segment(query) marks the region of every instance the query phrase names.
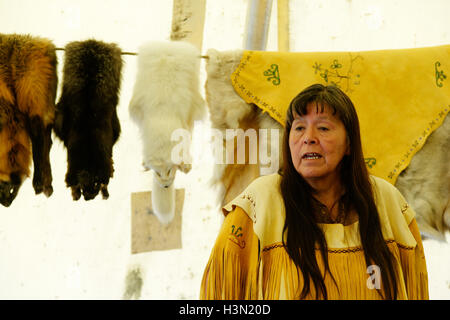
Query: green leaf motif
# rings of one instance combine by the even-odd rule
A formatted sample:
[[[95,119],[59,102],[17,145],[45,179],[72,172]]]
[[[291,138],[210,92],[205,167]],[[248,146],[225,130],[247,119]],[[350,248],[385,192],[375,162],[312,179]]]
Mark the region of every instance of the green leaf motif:
[[[350,93],[354,91],[353,86],[361,84],[361,74],[354,72],[354,66],[357,60],[363,58],[359,55],[353,57],[349,52],[349,59],[348,63],[344,65],[339,59],[333,59],[331,63],[328,68],[323,66],[316,61],[312,67],[315,75],[319,75],[327,85],[329,84],[334,85],[344,90],[345,92]]]
[[[316,73],[322,71],[321,64],[318,64],[316,61],[315,64],[313,67],[314,71],[315,69],[315,74],[318,74]]]
[[[274,85],[279,85],[280,83],[279,69],[277,64],[272,64],[270,69],[264,71],[264,76],[268,77],[267,80],[268,81],[273,80],[272,83]]]
[[[376,164],[376,158],[364,158],[366,165],[370,168],[374,167]]]
[[[435,71],[436,85],[439,87],[443,87],[443,82],[447,77],[442,70],[438,70],[438,67],[442,66],[440,65],[442,64],[438,61],[436,62],[435,63]]]
[[[231,234],[235,236],[237,238],[243,235],[241,231],[241,233],[238,232],[242,230],[241,226],[240,228],[239,226],[235,231],[236,226],[235,228],[235,225],[232,225],[232,230]]]
[[[332,69],[337,69],[342,68],[342,64],[339,63],[337,59],[336,58],[333,62],[333,64],[329,67]]]

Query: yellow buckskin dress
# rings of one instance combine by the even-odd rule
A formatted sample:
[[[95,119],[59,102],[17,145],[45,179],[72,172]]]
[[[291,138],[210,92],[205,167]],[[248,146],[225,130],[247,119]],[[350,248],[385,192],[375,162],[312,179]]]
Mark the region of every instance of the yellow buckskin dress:
[[[282,237],[285,215],[284,203],[279,188],[281,177],[278,173],[257,178],[237,197],[222,209],[226,216],[206,267],[201,284],[200,299],[298,299],[299,289],[303,288],[301,272],[297,275],[297,269],[283,246]],[[428,299],[428,280],[423,246],[413,210],[395,187],[383,179],[371,176],[377,206],[379,213],[383,236],[389,249],[394,254],[397,266],[398,299]],[[366,265],[359,234],[358,221],[351,224],[319,224],[323,231],[328,245],[328,257],[330,270],[336,281],[338,288],[329,275],[324,279],[329,299],[337,300],[372,299],[381,299],[379,293],[369,283],[373,283]],[[316,250],[317,261],[323,275],[324,267],[320,251]],[[307,299],[314,299],[316,295],[313,283]]]

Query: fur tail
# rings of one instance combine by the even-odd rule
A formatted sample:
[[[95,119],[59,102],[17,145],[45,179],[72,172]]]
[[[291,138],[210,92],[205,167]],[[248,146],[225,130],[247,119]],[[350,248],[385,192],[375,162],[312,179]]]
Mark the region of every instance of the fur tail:
[[[176,191],[173,182],[169,187],[165,188],[161,187],[156,178],[154,173],[153,178],[152,195],[151,193],[152,201],[153,211],[158,219],[162,224],[167,225],[172,221],[175,215],[175,195]]]

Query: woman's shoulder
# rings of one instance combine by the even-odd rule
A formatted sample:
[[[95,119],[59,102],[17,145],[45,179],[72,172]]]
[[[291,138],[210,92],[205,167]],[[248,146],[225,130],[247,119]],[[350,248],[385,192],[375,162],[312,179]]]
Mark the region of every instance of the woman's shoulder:
[[[249,197],[256,199],[256,198],[260,201],[266,199],[270,199],[280,195],[280,186],[281,176],[277,173],[261,176],[252,181],[242,192],[237,198]]]
[[[374,188],[375,200],[382,201],[393,201],[397,203],[405,203],[406,201],[400,191],[392,184],[386,180],[376,176],[371,175],[370,178],[372,185]]]
[[[280,242],[284,224],[285,211],[284,202],[280,190],[280,186],[281,176],[277,173],[259,177],[252,182],[241,194],[223,208],[224,215],[236,208],[234,207],[241,207],[253,222],[254,231],[261,243],[262,247],[273,243]]]
[[[280,185],[281,177],[278,173],[258,177],[252,182],[235,198],[225,206],[222,208],[225,215],[237,206],[241,207],[250,217],[256,223],[257,210],[261,214],[262,211],[273,209],[277,211],[280,210],[283,204],[279,187]]]
[[[370,177],[371,182],[374,186],[383,190],[390,191],[396,190],[395,186],[386,180],[377,176],[372,175],[368,176]]]
[[[281,175],[277,173],[273,173],[273,174],[261,176],[252,181],[249,185],[245,190],[258,191],[263,191],[268,190],[272,191],[279,188],[279,186],[281,179]]]
[[[405,243],[414,243],[413,239],[409,235],[408,226],[415,217],[415,213],[401,193],[394,185],[383,179],[375,176],[370,176],[371,180],[374,186],[375,201],[379,212],[382,224],[389,227],[393,232],[396,239],[400,238]],[[405,233],[409,236],[405,238]]]

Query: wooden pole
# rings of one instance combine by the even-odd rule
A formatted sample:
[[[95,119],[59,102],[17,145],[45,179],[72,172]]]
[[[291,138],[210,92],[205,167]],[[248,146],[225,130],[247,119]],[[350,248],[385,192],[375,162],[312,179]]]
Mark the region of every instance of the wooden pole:
[[[278,50],[284,52],[290,52],[290,30],[289,7],[289,0],[277,0],[278,31]]]
[[[206,0],[173,0],[173,6],[172,27],[170,39],[173,41],[180,41],[180,40],[188,42],[196,46],[201,52],[202,48],[205,14]]]

